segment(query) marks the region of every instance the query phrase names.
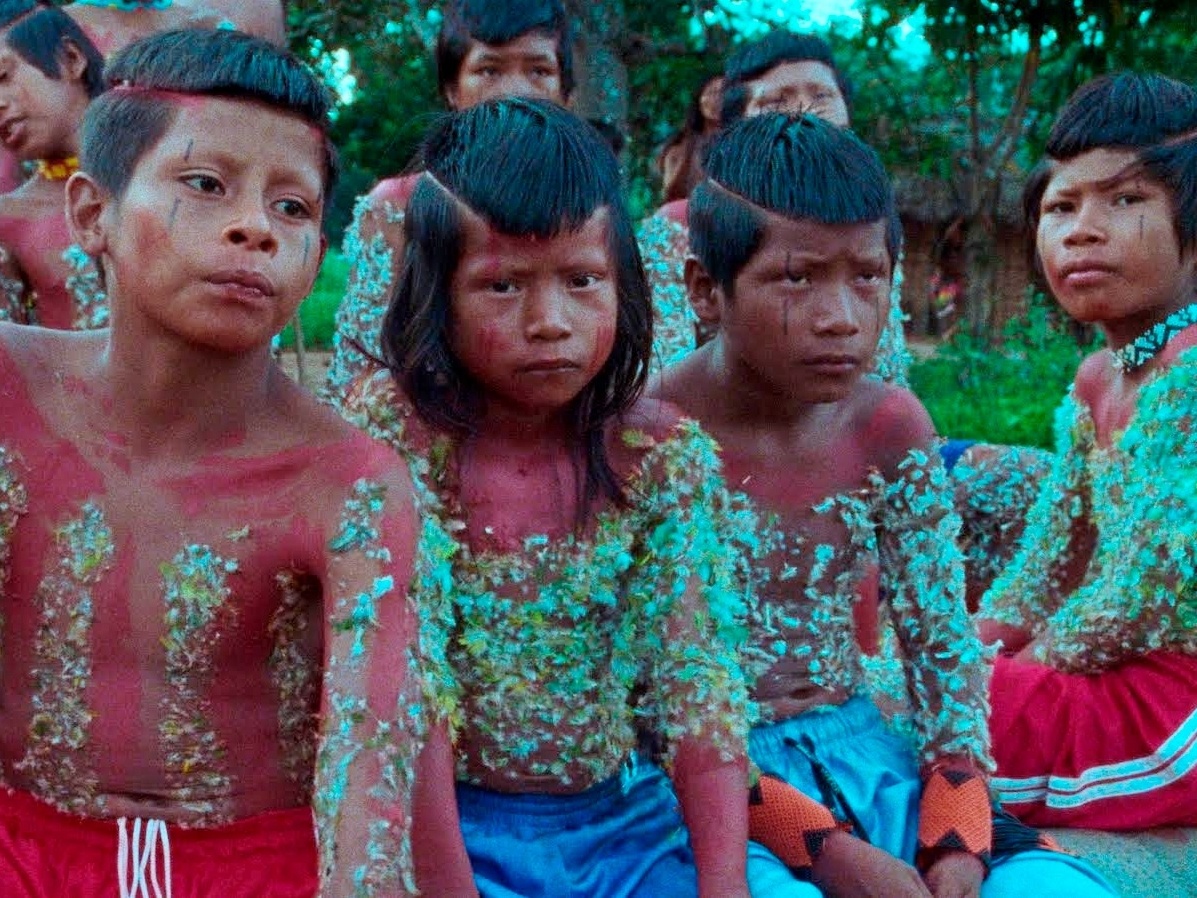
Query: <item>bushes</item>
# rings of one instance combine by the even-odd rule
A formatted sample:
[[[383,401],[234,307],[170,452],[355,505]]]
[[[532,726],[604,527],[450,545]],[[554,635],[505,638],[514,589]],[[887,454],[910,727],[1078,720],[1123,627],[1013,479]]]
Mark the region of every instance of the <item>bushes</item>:
[[[1083,337],[1079,342],[1058,311],[1039,295],[1030,302],[1026,317],[1008,323],[999,346],[991,348],[960,332],[941,346],[932,357],[914,363],[910,375],[912,387],[927,408],[939,432],[946,437],[975,439],[995,443],[1029,445],[1052,448],[1052,425],[1054,413],[1069,386],[1082,359],[1099,345],[1095,339]]]

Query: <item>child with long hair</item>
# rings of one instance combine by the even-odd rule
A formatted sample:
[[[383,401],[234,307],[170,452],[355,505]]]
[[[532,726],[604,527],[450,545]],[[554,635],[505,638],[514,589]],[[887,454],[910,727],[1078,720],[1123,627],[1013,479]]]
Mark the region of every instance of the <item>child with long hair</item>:
[[[983,636],[1004,645],[993,670],[991,730],[998,771],[995,785],[1005,804],[1036,824],[1126,830],[1197,823],[1197,348],[1197,90],[1161,75],[1121,74],[1099,78],[1079,89],[1060,112],[1048,138],[1045,161],[1028,185],[1024,202],[1040,269],[1053,296],[1073,318],[1100,328],[1108,346],[1085,359],[1057,415],[1058,455],[1033,509],[1017,555],[984,597],[980,611]]]
[[[562,0],[446,0],[434,55],[439,93],[450,110],[460,110],[500,96],[525,96],[566,104],[574,87],[571,25]],[[345,294],[337,311],[332,358],[323,392],[337,404],[354,378],[369,366],[371,358],[379,355],[382,321],[404,257],[404,209],[419,176],[420,163],[417,157],[403,174],[383,179],[356,202],[353,220],[345,236],[344,249],[351,268]]]
[[[595,129],[551,103],[508,98],[454,114],[425,141],[424,170],[407,206],[404,266],[383,327],[383,353],[389,368],[357,382],[346,405],[358,423],[406,453],[432,493],[442,521],[463,545],[454,562],[454,629],[448,659],[460,682],[462,717],[457,739],[458,795],[466,844],[482,895],[745,896],[745,694],[733,637],[740,631],[740,592],[719,534],[732,526],[712,442],[668,404],[641,399],[651,340],[649,299],[613,156]],[[678,798],[658,771],[634,760],[640,732],[656,736]]]

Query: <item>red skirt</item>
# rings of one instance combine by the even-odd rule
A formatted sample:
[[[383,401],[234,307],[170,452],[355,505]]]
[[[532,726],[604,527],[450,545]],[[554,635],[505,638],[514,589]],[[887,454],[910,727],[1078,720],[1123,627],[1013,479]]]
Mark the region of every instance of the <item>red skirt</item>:
[[[0,787],[0,895],[4,898],[84,898],[169,895],[173,898],[313,898],[317,892],[317,856],[312,815],[309,808],[269,812],[214,828],[163,827],[158,822],[88,818],[65,814],[28,794]],[[167,892],[167,868],[171,889]]]
[[[1008,656],[997,657],[991,681],[991,732],[998,773],[991,783],[1003,805],[1029,825],[1139,831],[1158,826],[1197,826],[1197,658],[1161,650],[1094,675],[1068,674],[1040,664],[1020,662]]]

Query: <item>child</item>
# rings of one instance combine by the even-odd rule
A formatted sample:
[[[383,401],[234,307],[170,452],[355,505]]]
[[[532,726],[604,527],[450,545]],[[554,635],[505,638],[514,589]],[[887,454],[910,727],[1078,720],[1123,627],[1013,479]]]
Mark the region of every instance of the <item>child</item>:
[[[561,0],[512,0],[500,4],[486,0],[448,0],[435,52],[439,91],[450,109],[461,110],[488,99],[509,95],[540,98],[564,105],[574,87],[570,26]],[[351,268],[345,295],[337,312],[332,358],[324,393],[337,403],[352,380],[380,355],[379,336],[383,316],[403,259],[403,215],[407,200],[418,178],[418,173],[381,180],[365,197],[359,199],[343,246]]]
[[[662,193],[666,204],[685,199],[701,177],[701,159],[709,140],[719,130],[723,79],[722,72],[705,77],[692,97],[682,127],[670,137],[662,148],[656,160],[656,167],[662,179]]]
[[[849,132],[815,117],[772,114],[745,119],[716,138],[708,158],[707,179],[692,193],[690,223],[694,256],[687,260],[686,281],[697,312],[719,322],[716,339],[665,372],[657,394],[696,418],[719,443],[727,477],[771,517],[773,532],[763,543],[754,639],[780,655],[774,667],[754,684],[763,719],[749,734],[749,757],[764,773],[751,815],[751,833],[779,848],[781,858],[750,842],[749,881],[754,896],[818,895],[809,878],[830,895],[910,896],[1107,894],[1083,867],[1060,855],[1035,849],[1036,835],[1004,820],[995,835],[985,778],[991,763],[986,740],[985,661],[963,605],[956,518],[928,415],[909,391],[867,377],[882,327],[900,235],[890,184],[876,155]],[[870,696],[861,655],[875,651],[882,597],[901,650],[909,711],[908,738],[884,722]],[[1008,845],[1011,832],[1023,836],[1024,846]],[[787,793],[779,778],[801,791]]]
[[[282,47],[286,46],[285,0],[210,0],[197,4],[196,0],[83,0],[63,6],[63,11],[77,22],[100,53],[107,56],[136,40],[154,33],[181,27],[228,27],[262,37]],[[25,179],[19,159],[6,149],[0,148],[0,193],[8,193],[17,188]],[[49,5],[45,0],[10,0],[3,5],[14,13],[23,6],[25,12]]]
[[[1197,825],[1197,416],[1197,261],[1197,90],[1162,76],[1121,74],[1097,79],[1079,89],[1061,111],[1049,135],[1045,164],[1029,183],[1024,203],[1035,237],[1036,258],[1052,295],[1073,318],[1100,327],[1109,346],[1086,359],[1057,414],[1057,462],[1033,509],[1017,556],[982,600],[982,636],[1004,644],[993,670],[991,728],[999,775],[994,782],[1003,803],[1038,824],[1128,830],[1167,825]]]
[[[112,300],[113,329],[78,335],[0,325],[0,607],[4,653],[0,693],[0,891],[7,898],[169,893],[201,897],[411,895],[416,871],[432,895],[469,894],[469,874],[451,799],[451,753],[436,688],[435,586],[445,578],[429,524],[422,543],[407,472],[390,451],[361,437],[294,385],[270,360],[270,341],[310,289],[321,261],[321,215],[335,167],[324,89],[302,63],[262,41],[232,32],[194,30],[164,34],[128,48],[111,63],[112,88],[89,107],[82,136],[82,170],[68,182],[67,212],[75,238],[100,263]],[[421,638],[408,582],[418,584],[426,622]]]
[[[440,517],[464,545],[453,563],[455,628],[448,655],[462,689],[457,771],[462,826],[478,886],[484,896],[745,896],[744,687],[730,639],[739,605],[728,555],[714,535],[724,512],[713,444],[669,406],[637,399],[645,376],[650,337],[648,297],[613,154],[593,128],[548,101],[493,100],[451,116],[425,141],[423,173],[407,206],[405,265],[383,328],[383,354],[391,370],[362,377],[347,401],[356,420],[412,457],[438,499]],[[640,727],[663,737],[694,855],[662,775],[625,770]]]
[[[849,126],[852,89],[850,81],[842,74],[826,41],[816,36],[776,30],[760,40],[744,45],[726,61],[724,73],[722,124],[726,126],[744,116],[770,111],[809,112],[845,127]],[[695,334],[699,346],[713,335],[714,322],[700,318],[691,326],[688,320],[695,314],[686,300],[683,269],[689,243],[670,236],[670,232],[687,227],[686,204],[672,203],[662,208],[645,225],[641,239],[662,335],[657,341],[657,355],[663,367],[684,357],[693,347]],[[875,375],[886,381],[906,386],[910,357],[904,340],[900,268],[896,268],[887,321],[875,361]],[[688,319],[685,327],[678,327],[680,318]]]
[[[65,183],[77,167],[80,125],[89,101],[102,89],[102,59],[80,27],[64,11],[19,0],[0,3],[0,22],[7,23],[0,35],[0,144],[22,161],[37,164],[36,173],[10,194],[0,197],[0,319],[60,329],[102,328],[107,322],[106,300],[95,268],[80,252],[68,252],[72,243],[63,213]]]

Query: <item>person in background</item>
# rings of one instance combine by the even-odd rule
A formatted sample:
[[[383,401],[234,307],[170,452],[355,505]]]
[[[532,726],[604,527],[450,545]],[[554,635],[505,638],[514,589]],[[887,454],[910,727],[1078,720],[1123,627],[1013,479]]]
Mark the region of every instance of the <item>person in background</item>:
[[[500,96],[522,96],[566,104],[574,88],[572,30],[561,0],[512,0],[498,4],[489,0],[447,0],[435,53],[438,88],[449,110],[460,110]],[[350,268],[345,294],[337,310],[332,359],[323,392],[328,401],[339,403],[352,380],[380,356],[380,326],[404,258],[404,209],[422,166],[417,158],[410,173],[385,179],[357,201],[353,220],[345,236],[344,249]]]

